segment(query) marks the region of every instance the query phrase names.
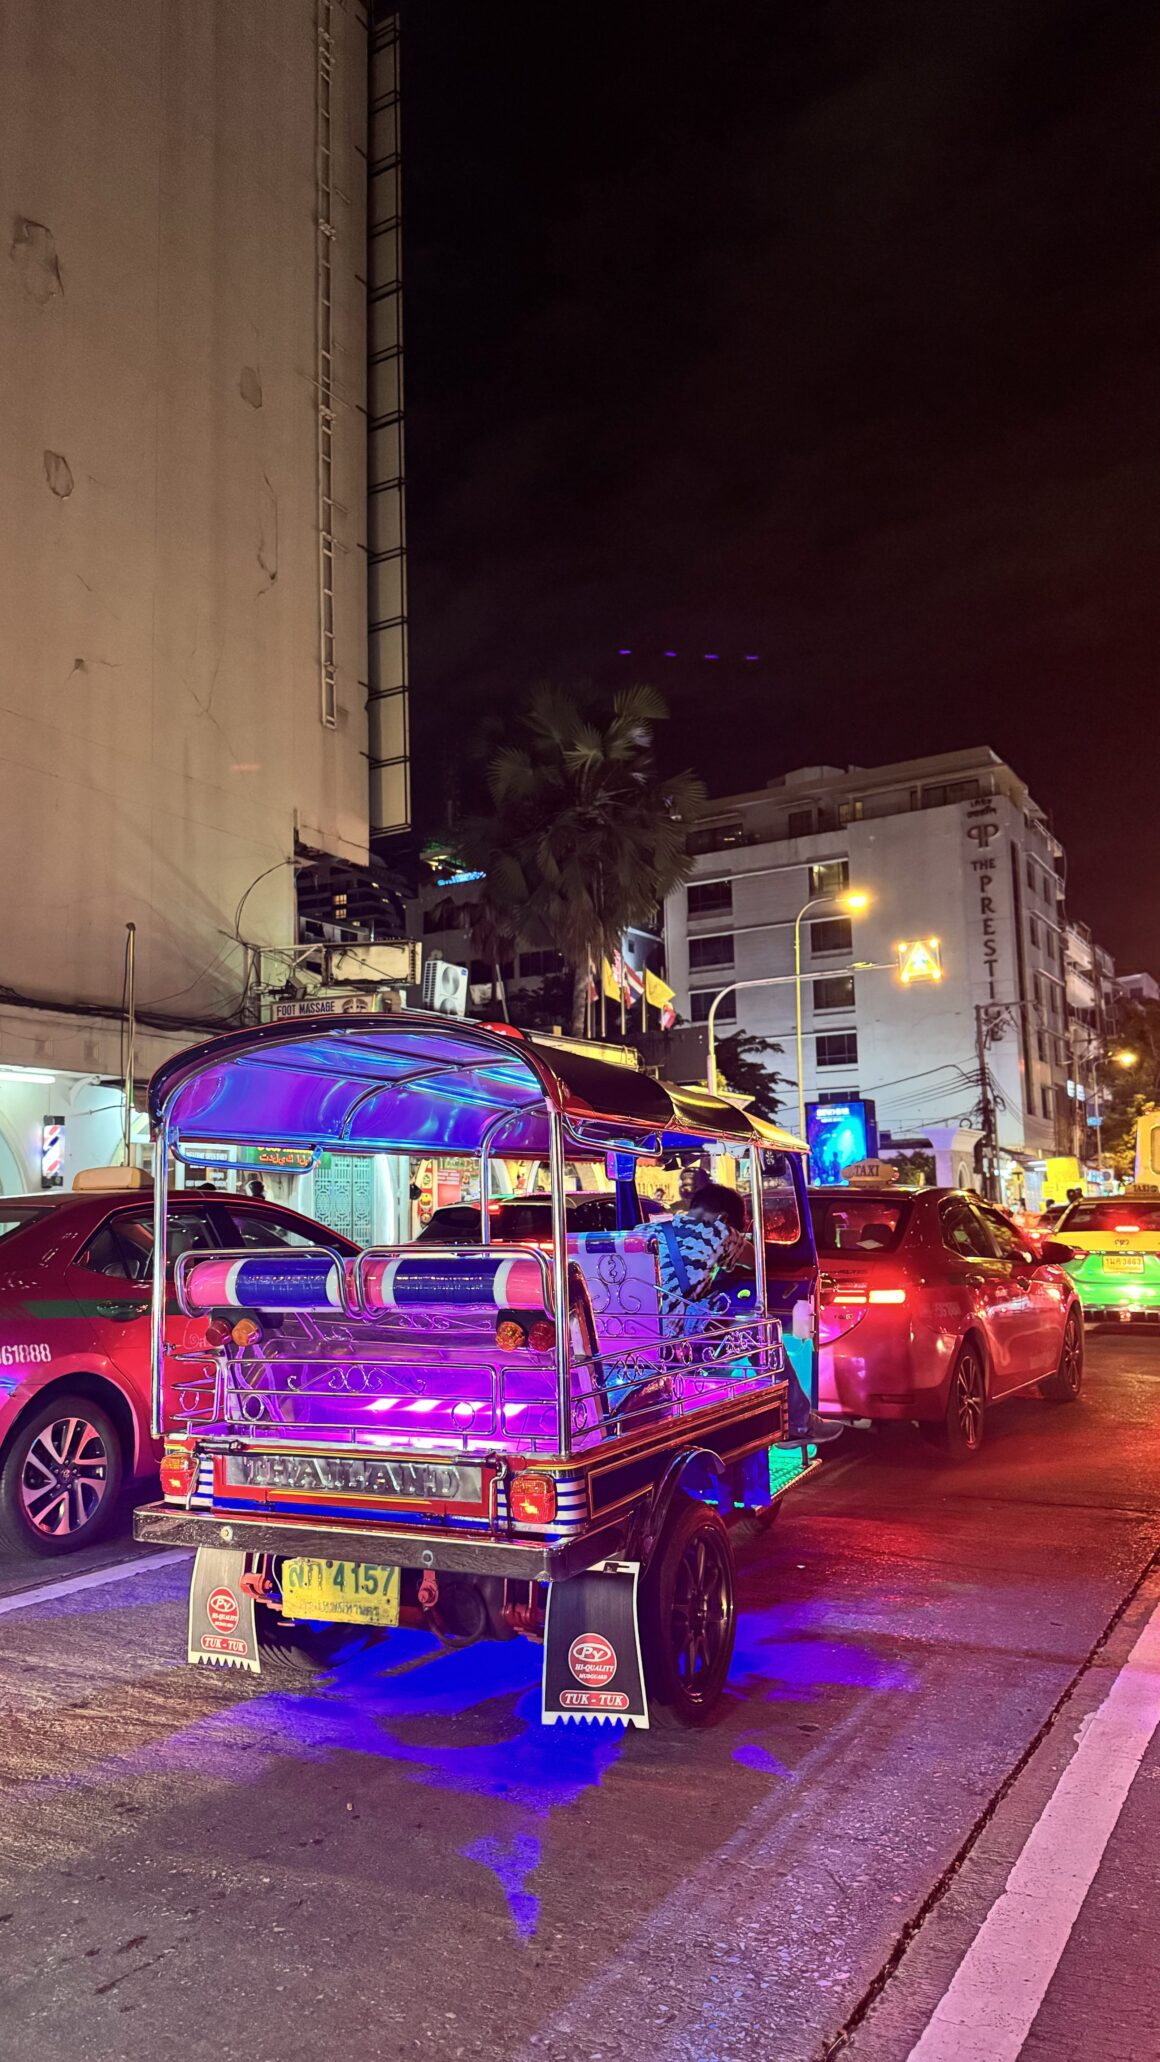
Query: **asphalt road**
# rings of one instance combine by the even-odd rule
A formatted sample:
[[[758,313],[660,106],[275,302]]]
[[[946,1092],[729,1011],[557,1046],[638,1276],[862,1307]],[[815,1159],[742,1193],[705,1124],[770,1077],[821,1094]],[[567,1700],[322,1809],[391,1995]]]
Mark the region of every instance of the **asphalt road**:
[[[979,1462],[948,1468],[908,1430],[863,1439],[788,1500],[770,1536],[742,1553],[742,1620],[729,1700],[708,1734],[633,1734],[539,1727],[537,1653],[521,1641],[443,1655],[422,1635],[400,1634],[326,1690],[293,1696],[184,1665],[184,1563],[168,1560],[5,1611],[2,1597],[72,1578],[77,1565],[0,1563],[0,2056],[51,2062],[138,2062],[176,2052],[189,2062],[297,2062],[297,2058],[503,2055],[521,2062],[804,2062],[845,2046],[868,2062],[904,2062],[940,1980],[936,1957],[893,2009],[948,1887],[967,1883],[988,1835],[1061,1743],[1049,1720],[1067,1694],[1091,1699],[1100,1643],[1122,1609],[1139,1616],[1160,1537],[1160,1339],[1090,1341],[1086,1395],[1075,1409],[1021,1399],[996,1412]],[[92,1573],[134,1551],[112,1542]],[[911,1955],[881,1988],[911,1932]],[[1160,1791],[1154,1756],[1139,1775]],[[1067,1953],[1093,1952],[1078,1931]]]

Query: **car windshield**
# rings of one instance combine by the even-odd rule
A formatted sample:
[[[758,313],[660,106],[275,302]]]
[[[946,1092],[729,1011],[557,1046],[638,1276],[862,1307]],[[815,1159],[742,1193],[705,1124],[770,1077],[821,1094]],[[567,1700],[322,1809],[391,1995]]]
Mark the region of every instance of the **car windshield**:
[[[32,1198],[26,1202],[4,1198],[0,1203],[0,1241],[45,1215],[53,1206]]]
[[[903,1235],[911,1207],[909,1198],[843,1194],[810,1194],[810,1209],[819,1256],[839,1256],[853,1253],[862,1258],[875,1253],[894,1251]]]
[[[491,1206],[491,1235],[505,1242],[548,1239],[551,1235],[551,1198],[544,1196],[494,1199]],[[572,1232],[615,1231],[617,1220],[616,1195],[609,1190],[583,1193],[571,1192],[567,1198],[567,1225]],[[480,1221],[478,1205],[450,1205],[434,1212],[419,1238],[424,1241],[454,1244],[478,1243]],[[656,1214],[656,1204],[643,1199],[640,1206],[644,1218]]]
[[[1057,1228],[1060,1232],[1093,1233],[1160,1232],[1160,1198],[1139,1198],[1126,1196],[1121,1198],[1099,1199],[1076,1202],[1064,1215]]]

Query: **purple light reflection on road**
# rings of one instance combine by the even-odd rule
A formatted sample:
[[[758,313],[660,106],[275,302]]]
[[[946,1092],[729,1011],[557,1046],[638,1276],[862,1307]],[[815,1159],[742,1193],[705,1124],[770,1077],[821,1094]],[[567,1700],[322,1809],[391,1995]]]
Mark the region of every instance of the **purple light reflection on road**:
[[[464,1859],[476,1862],[493,1871],[503,1891],[518,1936],[525,1941],[534,1936],[538,1920],[539,1899],[524,1888],[526,1878],[538,1868],[541,1857],[541,1846],[538,1839],[530,1835],[517,1835],[507,1845],[489,1836],[459,1850]]]

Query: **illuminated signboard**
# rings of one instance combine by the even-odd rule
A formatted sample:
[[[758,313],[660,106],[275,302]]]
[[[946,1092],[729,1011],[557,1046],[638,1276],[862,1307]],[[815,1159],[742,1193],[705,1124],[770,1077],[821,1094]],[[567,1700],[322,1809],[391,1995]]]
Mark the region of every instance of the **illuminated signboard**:
[[[811,1102],[806,1104],[806,1134],[809,1147],[809,1179],[818,1185],[837,1184],[843,1180],[846,1168],[874,1157],[877,1150],[876,1110],[873,1101],[852,1098],[848,1101],[828,1103]]]
[[[930,938],[902,942],[898,948],[898,957],[900,980],[903,985],[926,981],[937,983],[941,981],[943,974],[939,939]]]

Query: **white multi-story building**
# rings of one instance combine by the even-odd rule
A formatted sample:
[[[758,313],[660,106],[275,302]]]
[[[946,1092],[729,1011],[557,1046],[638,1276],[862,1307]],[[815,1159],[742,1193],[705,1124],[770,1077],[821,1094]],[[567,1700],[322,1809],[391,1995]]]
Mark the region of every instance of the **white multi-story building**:
[[[992,750],[981,748],[867,769],[803,768],[773,779],[762,789],[710,801],[690,838],[694,875],[665,907],[667,967],[682,1015],[704,1022],[719,990],[718,1037],[739,1029],[775,1040],[783,1050],[771,1063],[788,1078],[787,1115],[796,1116],[794,932],[800,921],[805,1101],[873,1098],[880,1130],[897,1141],[929,1138],[943,1155],[940,1172],[955,1180],[970,1170],[981,1119],[979,1045],[982,1038],[1006,1177],[1015,1185],[1051,1152],[1071,1150],[1061,848],[1023,782]],[[902,985],[897,970],[901,943],[937,939],[943,979]],[[849,914],[841,899],[849,889],[868,898],[864,909]]]
[[[137,0],[86,8],[10,0],[0,94],[9,229],[0,282],[0,565],[5,601],[0,763],[0,1190],[37,1185],[43,1116],[66,1118],[66,1170],[114,1156],[119,1131],[125,926],[135,924],[138,1077],[206,1022],[230,1020],[246,982],[245,944],[291,948],[296,941],[295,864],[302,851],[363,862],[371,829],[397,829],[406,813],[394,24],[381,8],[370,31],[356,0],[247,0],[243,6]]]

